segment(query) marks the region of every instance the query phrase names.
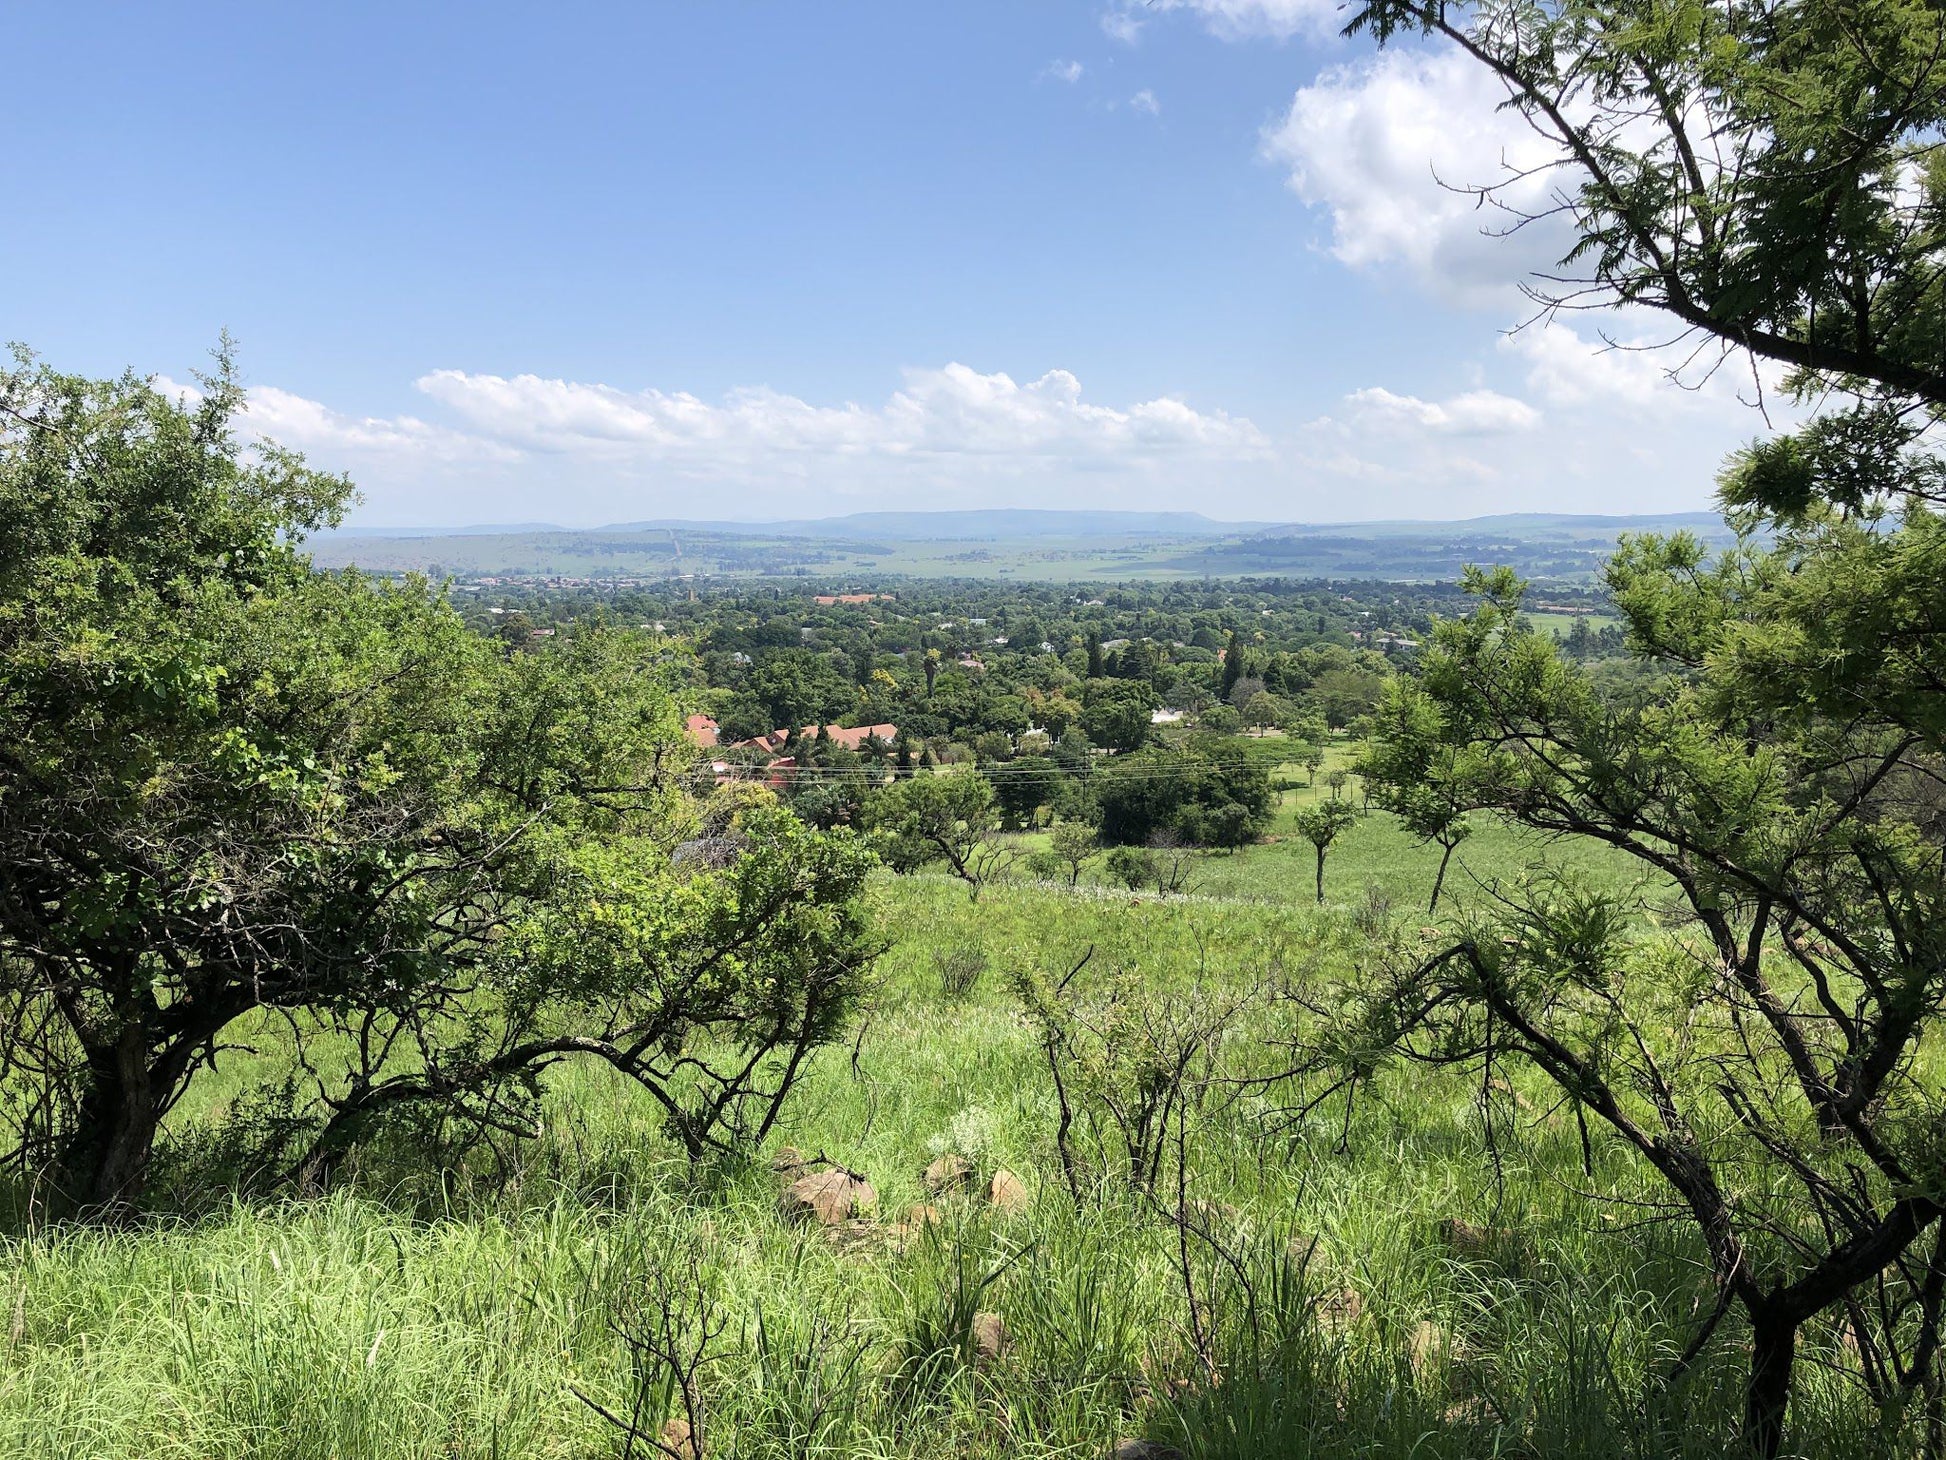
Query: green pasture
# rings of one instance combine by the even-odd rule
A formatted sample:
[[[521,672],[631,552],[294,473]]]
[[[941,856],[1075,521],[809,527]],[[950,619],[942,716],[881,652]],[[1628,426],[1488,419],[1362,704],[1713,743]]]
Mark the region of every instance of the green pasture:
[[[1591,633],[1598,632],[1605,628],[1622,624],[1619,616],[1598,613],[1582,615],[1537,611],[1524,615],[1536,631],[1546,634],[1558,634],[1565,638],[1577,622],[1585,622]]]
[[[1295,830],[1295,811],[1334,792],[1327,782],[1335,769],[1349,776],[1335,794],[1362,810],[1359,821],[1328,849],[1326,869],[1327,902],[1345,904],[1361,902],[1374,894],[1401,914],[1427,910],[1441,855],[1439,846],[1419,842],[1390,814],[1365,802],[1360,780],[1349,772],[1355,749],[1343,741],[1331,743],[1314,781],[1303,765],[1284,763],[1271,773],[1278,805],[1262,841],[1234,851],[1194,851],[1185,891],[1206,896],[1310,904],[1315,900],[1315,849]],[[1456,850],[1440,897],[1443,916],[1491,895],[1496,885],[1525,877],[1566,873],[1614,896],[1651,895],[1655,885],[1626,854],[1583,842],[1551,839],[1488,817],[1475,815],[1471,834]],[[1024,852],[1046,846],[1046,835],[1032,832],[1015,839]],[[1099,857],[1083,873],[1084,884],[1101,885],[1105,872]]]

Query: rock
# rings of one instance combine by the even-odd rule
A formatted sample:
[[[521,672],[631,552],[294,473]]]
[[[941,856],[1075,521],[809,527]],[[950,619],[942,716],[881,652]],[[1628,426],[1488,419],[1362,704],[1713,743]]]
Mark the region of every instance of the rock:
[[[1300,1269],[1307,1269],[1322,1258],[1321,1240],[1317,1235],[1296,1230],[1286,1239],[1285,1252],[1288,1260]]]
[[[1488,1087],[1492,1093],[1509,1100],[1517,1110],[1525,1112],[1531,1109],[1531,1103],[1505,1076],[1495,1075],[1488,1083]]]
[[[1187,1455],[1179,1448],[1165,1442],[1143,1438],[1129,1438],[1118,1441],[1112,1455],[1112,1460],[1188,1460]]]
[[[891,1242],[895,1250],[902,1250],[929,1229],[939,1226],[941,1219],[938,1209],[928,1203],[916,1203],[909,1207],[904,1214],[892,1226],[890,1233]]]
[[[1232,1204],[1197,1198],[1189,1202],[1186,1214],[1191,1230],[1206,1234],[1233,1231],[1242,1225],[1243,1217],[1239,1209]]]
[[[938,1209],[930,1203],[915,1203],[908,1208],[900,1224],[904,1227],[915,1230],[925,1227],[939,1225],[941,1218]]]
[[[1361,1294],[1355,1289],[1346,1288],[1324,1298],[1319,1304],[1318,1313],[1320,1322],[1327,1331],[1336,1334],[1342,1334],[1352,1326],[1362,1313],[1363,1303]]]
[[[940,1155],[927,1166],[922,1178],[925,1189],[930,1195],[939,1196],[970,1190],[977,1179],[977,1169],[971,1160],[954,1152]]]
[[[1006,1215],[1014,1215],[1024,1211],[1031,1205],[1032,1198],[1024,1183],[1018,1176],[1003,1167],[994,1172],[988,1188],[988,1200],[994,1208]]]
[[[681,1460],[698,1460],[699,1452],[693,1440],[690,1423],[681,1419],[669,1419],[661,1428],[659,1439],[661,1450],[666,1455],[677,1457]]]
[[[1416,1325],[1408,1341],[1408,1357],[1415,1376],[1423,1381],[1432,1376],[1440,1367],[1463,1365],[1470,1357],[1470,1348],[1464,1336],[1453,1333],[1436,1322],[1425,1320]]]
[[[998,1313],[981,1311],[975,1313],[971,1323],[970,1332],[975,1362],[979,1367],[988,1367],[1004,1357],[1012,1343],[1003,1320]]]
[[[1437,1228],[1440,1238],[1459,1260],[1472,1263],[1491,1263],[1506,1267],[1519,1267],[1522,1259],[1522,1243],[1518,1234],[1508,1229],[1478,1226],[1460,1219],[1450,1218],[1441,1221]]]
[[[1493,1233],[1489,1229],[1455,1218],[1447,1218],[1437,1224],[1440,1239],[1459,1256],[1465,1259],[1483,1259],[1490,1256],[1496,1244]]]
[[[893,1234],[868,1218],[850,1218],[822,1228],[823,1235],[828,1245],[841,1254],[852,1255],[864,1250],[882,1248]]]
[[[1407,1343],[1410,1363],[1415,1376],[1423,1381],[1448,1357],[1450,1344],[1445,1330],[1439,1325],[1428,1320],[1417,1323]]]
[[[840,1168],[799,1176],[787,1185],[779,1198],[779,1211],[788,1220],[796,1222],[815,1221],[827,1226],[839,1225],[875,1205],[877,1192],[862,1178]]]
[[[1498,1414],[1487,1400],[1477,1395],[1456,1401],[1445,1410],[1443,1417],[1446,1424],[1453,1427],[1483,1427],[1496,1425],[1501,1422]]]

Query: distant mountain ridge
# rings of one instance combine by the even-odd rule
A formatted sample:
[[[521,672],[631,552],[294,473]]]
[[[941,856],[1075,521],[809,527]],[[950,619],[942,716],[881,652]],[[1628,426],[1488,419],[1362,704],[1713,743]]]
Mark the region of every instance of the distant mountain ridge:
[[[1198,512],[1008,508],[923,511],[870,511],[831,517],[744,522],[668,518],[609,524],[593,528],[569,528],[550,523],[480,524],[451,527],[345,527],[319,537],[401,539],[558,534],[616,534],[668,531],[766,537],[804,537],[836,540],[927,541],[1113,536],[1223,537],[1239,535],[1363,537],[1448,531],[1469,536],[1552,529],[1650,530],[1684,526],[1719,529],[1722,520],[1712,512],[1619,515],[1528,513],[1495,514],[1463,519],[1391,519],[1330,523],[1217,520]]]
[[[707,577],[829,579],[850,582],[889,576],[1081,580],[1269,576],[1339,579],[1452,580],[1471,564],[1507,564],[1535,582],[1593,582],[1623,532],[1692,531],[1710,546],[1724,546],[1732,536],[1719,518],[1703,512],[1629,516],[1517,513],[1453,521],[1292,524],[1219,522],[1198,513],[995,509],[930,512],[870,512],[841,517],[752,524],[667,520],[579,530],[543,527],[344,531],[320,535],[306,544],[316,564],[445,578],[563,579],[578,582]]]

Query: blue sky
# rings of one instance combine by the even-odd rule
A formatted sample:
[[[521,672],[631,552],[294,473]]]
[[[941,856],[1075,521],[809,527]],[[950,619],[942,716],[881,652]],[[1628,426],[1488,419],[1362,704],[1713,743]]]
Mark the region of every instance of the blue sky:
[[[1489,240],[1433,175],[1486,181],[1510,144],[1481,80],[1439,52],[1376,54],[1334,36],[1338,16],[1319,0],[1178,0],[1174,3],[696,4],[21,7],[10,16],[7,71],[15,140],[0,157],[12,219],[0,233],[0,329],[65,368],[186,380],[222,328],[238,338],[257,429],[360,481],[365,524],[811,515],[893,506],[1174,506],[1230,517],[1327,520],[1542,509],[1628,511],[1705,507],[1720,454],[1761,425],[1726,386],[1678,391],[1649,356],[1596,351],[1590,324],[1505,336],[1523,314],[1512,285],[1548,240]]]

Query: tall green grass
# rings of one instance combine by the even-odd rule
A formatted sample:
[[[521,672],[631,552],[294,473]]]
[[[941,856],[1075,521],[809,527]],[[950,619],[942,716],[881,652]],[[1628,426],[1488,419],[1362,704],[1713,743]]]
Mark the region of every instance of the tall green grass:
[[[1109,1184],[1069,1201],[1053,1153],[1054,1100],[1035,1035],[1009,1001],[1005,973],[1020,962],[1130,969],[1153,988],[1245,984],[1308,967],[1351,968],[1360,936],[1349,913],[1215,898],[1171,900],[1001,885],[975,901],[942,878],[883,879],[874,890],[895,940],[855,1045],[822,1056],[776,1139],[869,1174],[879,1215],[834,1239],[781,1221],[767,1159],[693,1172],[674,1157],[648,1104],[594,1069],[567,1071],[553,1089],[546,1135],[505,1159],[427,1173],[401,1153],[368,1157],[348,1187],[316,1201],[204,1200],[120,1232],[62,1228],[8,1237],[0,1296],[0,1454],[42,1457],[591,1457],[620,1453],[619,1438],[578,1393],[619,1411],[646,1381],[621,1334],[644,1300],[644,1275],[696,1271],[727,1328],[725,1356],[705,1371],[715,1456],[1105,1456],[1120,1435],[1155,1434],[1206,1460],[1254,1457],[1697,1456],[1721,1454],[1737,1408],[1741,1338],[1728,1325],[1679,1393],[1659,1396],[1650,1378],[1677,1354],[1709,1302],[1691,1237],[1638,1204],[1655,1193],[1633,1161],[1596,1137],[1588,1170],[1575,1120],[1534,1085],[1489,1147],[1474,1079],[1400,1070],[1357,1109],[1341,1150],[1339,1108],[1292,1123],[1263,1098],[1213,1102],[1195,1129],[1188,1182],[1224,1252],[1190,1241],[1189,1266],[1214,1331],[1214,1373],[1195,1351],[1180,1278],[1185,1246],[1163,1212]],[[1818,1334],[1794,1415],[1793,1444],[1805,1456],[1879,1456],[1904,1442],[1842,1382],[1843,1347]],[[1019,1172],[1037,1199],[1013,1217],[973,1200],[936,1200],[937,1223],[900,1228],[930,1158],[949,1149]],[[206,1132],[279,1057],[267,1043],[200,1089],[176,1121],[175,1170],[191,1190]],[[958,999],[940,988],[939,953],[977,949],[995,971]],[[1000,1314],[1011,1345],[998,1361],[980,1360],[966,1330],[978,1311]],[[1491,1252],[1458,1252],[1439,1233],[1448,1218],[1500,1232]],[[1271,1060],[1271,1025],[1251,1018],[1236,1033],[1244,1059]]]

